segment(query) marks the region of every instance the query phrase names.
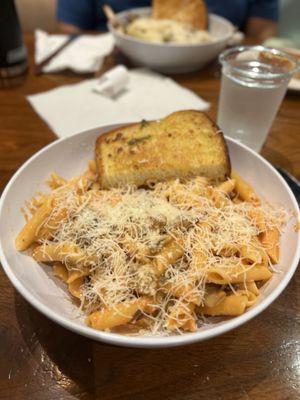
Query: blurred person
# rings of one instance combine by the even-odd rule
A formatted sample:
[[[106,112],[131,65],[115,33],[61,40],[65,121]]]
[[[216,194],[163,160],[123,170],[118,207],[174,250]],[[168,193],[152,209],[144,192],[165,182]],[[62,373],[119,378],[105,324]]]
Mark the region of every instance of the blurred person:
[[[277,27],[278,13],[278,0],[206,0],[207,7],[209,12],[217,14],[231,21],[237,27],[245,32],[248,37],[257,42],[261,42],[270,37],[275,36]],[[109,4],[116,13],[131,8],[150,6],[151,0],[61,0],[57,0],[57,16],[60,31],[64,33],[77,33],[86,30],[105,30],[106,26],[106,18],[102,10],[102,5]]]

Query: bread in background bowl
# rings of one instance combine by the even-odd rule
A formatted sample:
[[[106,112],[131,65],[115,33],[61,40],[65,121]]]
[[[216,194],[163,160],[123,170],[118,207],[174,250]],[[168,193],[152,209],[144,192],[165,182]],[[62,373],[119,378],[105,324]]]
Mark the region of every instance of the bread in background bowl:
[[[209,18],[208,31],[212,37],[212,41],[207,43],[180,44],[176,43],[161,43],[149,42],[130,36],[108,23],[108,28],[113,35],[115,39],[117,47],[137,66],[142,66],[166,73],[183,73],[198,70],[216,58],[225,47],[234,32],[234,26],[224,18],[210,13]],[[124,26],[129,23],[133,16],[138,17],[146,17],[151,15],[151,8],[138,8],[116,14],[116,18],[120,26]]]

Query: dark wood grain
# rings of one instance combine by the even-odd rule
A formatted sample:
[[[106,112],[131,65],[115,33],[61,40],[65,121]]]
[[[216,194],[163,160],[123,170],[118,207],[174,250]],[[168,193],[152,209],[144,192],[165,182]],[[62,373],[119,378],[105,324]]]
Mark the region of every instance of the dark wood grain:
[[[55,324],[33,309],[13,288],[1,268],[0,276],[0,399],[52,400],[87,399],[118,400],[133,399],[158,400],[162,399],[189,400],[293,400],[300,399],[300,275],[298,271],[282,295],[262,314],[242,327],[212,340],[181,348],[160,350],[129,349],[103,345],[76,335]],[[24,86],[0,92],[0,184],[2,189],[19,166],[35,152],[56,138],[49,127],[36,115],[24,96],[83,79],[69,75],[47,75],[36,77],[30,72]],[[270,161],[300,178],[300,130],[299,117],[300,99],[297,95],[287,94],[263,151],[263,155]],[[212,104],[210,115],[215,119],[219,86],[219,70],[215,64],[204,71],[193,74],[174,77],[178,82],[200,94]],[[31,64],[33,45],[32,35],[26,38],[30,53]]]

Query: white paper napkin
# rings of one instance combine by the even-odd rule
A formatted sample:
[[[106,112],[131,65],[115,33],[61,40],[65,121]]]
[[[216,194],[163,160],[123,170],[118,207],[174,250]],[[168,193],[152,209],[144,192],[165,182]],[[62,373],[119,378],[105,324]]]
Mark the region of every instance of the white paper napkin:
[[[183,88],[171,79],[148,70],[142,69],[135,69],[130,71],[130,77],[127,89],[114,99],[108,98],[97,93],[92,90],[96,83],[96,79],[86,80],[80,83],[61,87],[39,94],[28,96],[28,100],[36,111],[48,124],[59,137],[70,136],[75,133],[107,124],[137,121],[143,119],[155,119],[163,117],[172,112],[184,109],[192,109],[205,110],[209,108],[209,104],[190,90]]]
[[[66,69],[70,69],[78,73],[83,73],[94,72],[100,69],[104,59],[104,57],[112,52],[114,45],[114,41],[113,36],[109,33],[104,34],[94,35],[83,35],[79,37],[72,42],[56,56],[43,68],[43,72],[47,73],[60,71]],[[50,35],[43,31],[37,30],[35,33],[35,62],[40,63],[41,62],[63,44],[68,39],[68,35]]]

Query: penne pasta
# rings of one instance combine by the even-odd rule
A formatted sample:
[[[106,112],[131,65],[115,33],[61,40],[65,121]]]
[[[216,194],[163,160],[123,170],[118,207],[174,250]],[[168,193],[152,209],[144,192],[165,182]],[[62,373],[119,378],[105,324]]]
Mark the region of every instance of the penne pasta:
[[[117,326],[126,324],[131,321],[138,310],[145,312],[151,303],[149,299],[145,298],[142,298],[129,302],[122,303],[112,308],[105,308],[100,311],[96,311],[88,316],[86,321],[89,326],[95,329],[100,330],[104,330],[113,328]]]
[[[173,239],[168,243],[164,246],[160,253],[158,254],[154,260],[154,265],[156,273],[158,276],[162,275],[168,266],[169,265],[174,264],[179,259],[183,256],[184,250],[182,246],[182,241],[178,239]]]
[[[147,258],[150,254],[150,250],[147,246],[140,243],[136,243],[138,242],[134,240],[128,235],[126,235],[126,237],[120,241],[121,244],[124,249],[128,254],[130,257],[134,257],[138,260],[142,261],[145,263],[149,262],[149,258]]]
[[[195,285],[181,283],[167,282],[162,285],[159,287],[163,290],[162,291],[177,298],[181,298],[185,301],[196,305],[200,305],[201,301],[201,297]]]
[[[167,329],[171,331],[182,328],[184,331],[188,331],[193,332],[197,330],[196,318],[194,313],[195,305],[191,303],[176,303],[171,309],[167,319]]]
[[[65,265],[59,262],[55,262],[53,266],[53,274],[62,280],[62,281],[67,282],[69,274],[67,269]]]
[[[265,231],[266,229],[266,219],[263,211],[254,207],[256,208],[250,208],[247,213],[247,214],[249,218],[257,228],[261,231]]]
[[[74,301],[87,316],[86,324],[95,329],[127,334],[173,334],[196,331],[202,316],[237,316],[256,303],[263,283],[272,277],[272,264],[279,262],[279,241],[286,214],[278,208],[258,198],[251,186],[233,171],[232,178],[216,185],[201,177],[174,179],[158,183],[152,181],[151,187],[137,188],[131,185],[103,190],[97,180],[98,171],[94,160],[90,160],[86,173],[67,180],[53,173],[48,183],[52,190],[50,195],[41,194],[27,205],[28,214],[26,223],[16,239],[16,248],[21,251],[28,249],[35,260],[53,265],[53,275],[64,281]]]
[[[206,290],[204,297],[204,305],[208,306],[209,307],[213,307],[215,306],[223,300],[226,296],[226,292],[218,287],[207,287]]]
[[[235,188],[240,198],[245,201],[258,205],[260,204],[260,200],[259,198],[254,191],[250,184],[247,183],[237,172],[233,170],[231,174],[232,179],[236,180],[235,181]]]
[[[211,283],[219,284],[219,285],[239,283],[254,281],[268,280],[272,275],[271,271],[266,267],[262,265],[255,265],[251,266],[234,266],[229,269],[227,265],[225,268],[219,267],[213,267],[209,269],[206,273],[207,281]]]
[[[41,193],[37,193],[38,195],[38,197],[33,198],[27,206],[27,207],[32,214],[34,214],[37,208],[41,207],[47,200],[48,198],[49,197]]]
[[[236,293],[237,295],[240,294],[247,296],[248,302],[247,300],[246,307],[249,307],[255,304],[257,300],[257,297],[253,292],[245,290],[237,290]]]
[[[81,299],[82,292],[81,290],[81,286],[82,286],[84,282],[84,278],[82,277],[80,277],[68,283],[68,288],[71,294],[75,297],[79,299]]]
[[[249,245],[243,245],[239,247],[239,251],[240,257],[242,257],[244,263],[257,264],[263,264],[267,265],[267,260],[266,255],[264,250],[261,246],[258,240],[255,237]]]
[[[76,280],[82,277],[88,276],[90,272],[90,268],[89,267],[85,267],[79,270],[78,269],[74,270],[69,270],[68,272],[68,276],[67,283],[70,284]]]
[[[243,314],[247,306],[248,302],[248,295],[241,293],[236,294],[232,294],[224,298],[218,303],[212,306],[204,305],[199,309],[202,314],[210,316],[237,316]]]
[[[51,189],[53,189],[53,190],[65,185],[67,182],[66,180],[58,175],[54,172],[52,172],[50,178],[50,180],[46,182]]]
[[[238,290],[244,290],[248,292],[252,292],[255,296],[258,296],[260,292],[254,280],[249,282],[244,282],[236,285],[236,286]]]
[[[227,193],[224,191],[217,189],[212,187],[207,190],[207,194],[209,198],[213,201],[215,207],[220,208],[221,208],[227,205],[228,204],[230,204],[230,200],[228,197]]]
[[[54,214],[52,212],[51,215],[46,220],[42,227],[39,229],[36,236],[36,240],[47,239],[51,239],[63,221],[66,220],[68,214],[66,208],[65,208],[58,210],[60,211]]]
[[[266,250],[267,253],[270,258],[272,263],[277,264],[278,264],[279,260],[279,241],[280,237],[279,230],[275,228],[271,229],[269,229],[261,233],[259,237],[262,244]]]
[[[87,254],[81,249],[76,245],[72,243],[64,243],[62,244],[48,244],[37,246],[33,251],[32,255],[35,260],[41,262],[53,262],[58,261],[62,262],[66,264],[75,265],[82,267],[90,265],[97,260],[96,256],[91,256]]]
[[[33,215],[32,217],[25,225],[18,235],[15,242],[16,249],[19,251],[23,251],[29,248],[36,240],[38,236],[38,232],[41,227],[47,218],[48,218],[52,211],[52,198],[49,197],[46,202],[39,207]]]
[[[230,179],[220,184],[216,187],[216,189],[226,194],[229,194],[234,190],[235,186],[235,181],[234,179]]]

